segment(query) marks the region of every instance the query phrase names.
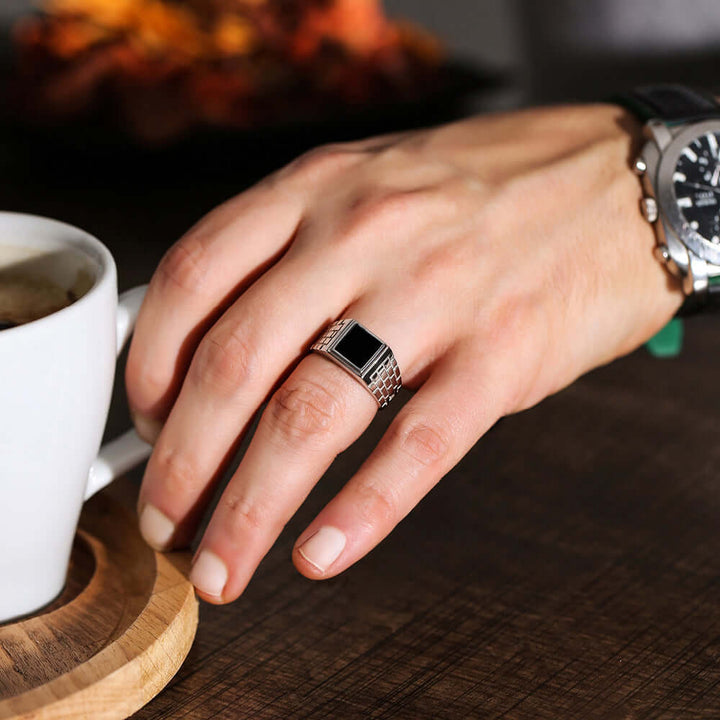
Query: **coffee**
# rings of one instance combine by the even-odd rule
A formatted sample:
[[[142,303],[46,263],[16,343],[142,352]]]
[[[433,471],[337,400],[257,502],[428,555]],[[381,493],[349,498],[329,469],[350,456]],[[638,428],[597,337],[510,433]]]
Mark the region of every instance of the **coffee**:
[[[53,313],[69,305],[77,299],[74,293],[63,288],[59,285],[44,277],[36,277],[20,273],[0,272],[0,331],[36,320]]]
[[[66,307],[87,293],[95,281],[97,270],[85,255],[71,248],[56,244],[52,245],[42,244],[31,238],[23,245],[6,244],[0,235],[0,331],[40,319]]]

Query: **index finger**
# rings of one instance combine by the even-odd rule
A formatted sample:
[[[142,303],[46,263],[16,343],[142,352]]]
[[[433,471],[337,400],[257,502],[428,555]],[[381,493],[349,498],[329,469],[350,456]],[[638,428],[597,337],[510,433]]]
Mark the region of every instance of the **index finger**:
[[[167,252],[154,275],[138,318],[126,368],[126,385],[130,406],[139,432],[149,441],[154,441],[162,422],[169,413],[193,354],[204,332],[239,292],[281,255],[294,234],[301,217],[303,202],[302,194],[285,192],[273,182],[263,182],[216,209],[204,218]]]

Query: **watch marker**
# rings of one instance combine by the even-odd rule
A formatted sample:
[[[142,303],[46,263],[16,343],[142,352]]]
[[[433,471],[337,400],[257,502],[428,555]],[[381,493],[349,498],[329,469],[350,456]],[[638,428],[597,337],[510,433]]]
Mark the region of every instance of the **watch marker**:
[[[687,177],[684,173],[677,171],[673,174],[673,181],[676,182],[683,182],[687,181]]]
[[[688,197],[683,197],[685,198],[678,198],[677,203],[678,206],[684,208],[689,208],[693,207],[693,202],[692,198]]]
[[[713,156],[717,159],[718,157],[718,143],[716,138],[713,133],[707,133],[706,136],[709,147]]]
[[[686,156],[690,161],[694,163],[697,162],[698,158],[697,154],[688,147],[687,147],[683,149],[682,154]]]
[[[713,172],[712,176],[710,180],[710,184],[714,187],[718,187],[718,182],[720,178],[720,164],[718,164]]]
[[[698,230],[699,226],[699,225],[698,221],[691,221],[690,224],[691,229],[696,230]]]

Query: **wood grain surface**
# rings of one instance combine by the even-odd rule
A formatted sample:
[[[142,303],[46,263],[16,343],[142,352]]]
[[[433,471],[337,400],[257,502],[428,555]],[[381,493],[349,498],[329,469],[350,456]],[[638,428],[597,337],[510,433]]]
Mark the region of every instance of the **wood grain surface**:
[[[67,586],[58,600],[32,617],[0,626],[0,719],[107,720],[127,717],[160,691],[177,670],[190,648],[197,622],[197,607],[192,586],[184,579],[189,559],[186,554],[158,556],[141,541],[134,517],[105,494],[92,499],[84,509],[73,552]]]
[[[390,418],[382,415],[358,446],[341,455],[274,548],[242,598],[226,608],[203,605],[197,641],[173,684],[133,717],[138,719],[349,718],[566,720],[684,720],[720,717],[720,390],[716,368],[720,350],[720,328],[713,317],[688,321],[686,349],[678,360],[658,361],[641,351],[589,375],[536,408],[500,422],[375,552],[337,579],[316,583],[301,578],[290,565],[290,550],[297,533],[360,463]]]

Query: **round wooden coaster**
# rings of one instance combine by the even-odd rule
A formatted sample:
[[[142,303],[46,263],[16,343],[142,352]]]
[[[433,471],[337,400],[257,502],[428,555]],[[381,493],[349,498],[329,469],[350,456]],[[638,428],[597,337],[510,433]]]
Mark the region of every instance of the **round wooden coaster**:
[[[114,720],[128,717],[155,696],[172,678],[189,652],[197,626],[198,608],[192,585],[187,581],[188,553],[158,554],[147,547],[140,537],[135,516],[102,492],[85,505],[74,547],[66,587],[60,598],[34,616],[0,626],[0,720],[13,719]]]

